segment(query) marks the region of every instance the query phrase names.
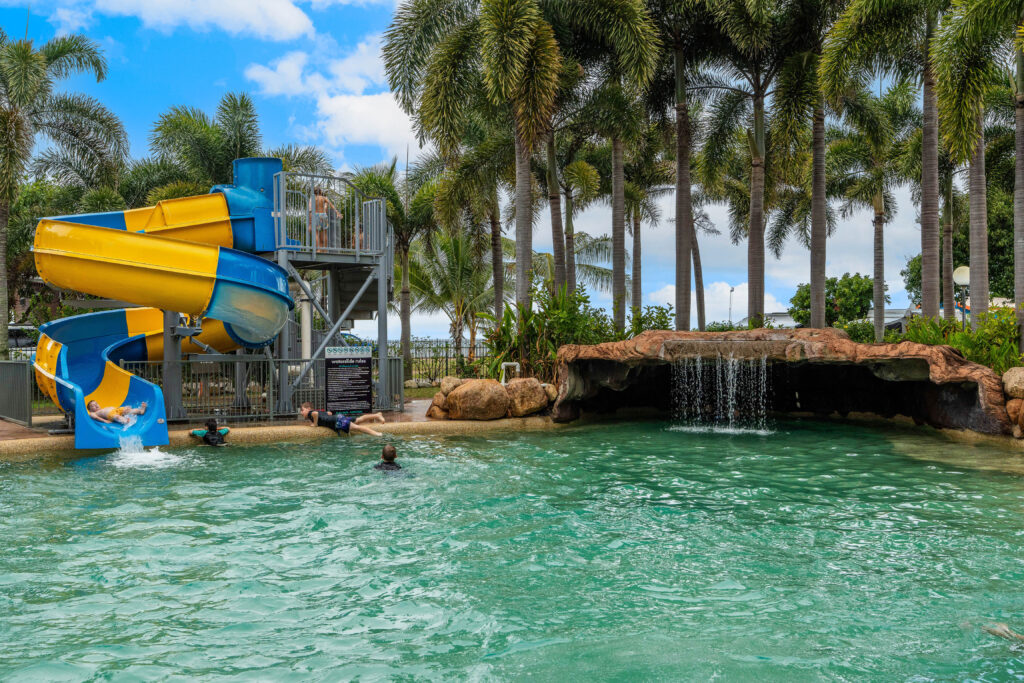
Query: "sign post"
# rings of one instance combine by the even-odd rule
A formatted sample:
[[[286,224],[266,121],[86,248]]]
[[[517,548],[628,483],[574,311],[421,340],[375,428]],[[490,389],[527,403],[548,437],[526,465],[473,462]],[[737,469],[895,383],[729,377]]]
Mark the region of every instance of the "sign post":
[[[342,347],[326,347],[325,352],[325,370],[326,410],[351,416],[357,416],[372,411],[372,346],[344,346]]]

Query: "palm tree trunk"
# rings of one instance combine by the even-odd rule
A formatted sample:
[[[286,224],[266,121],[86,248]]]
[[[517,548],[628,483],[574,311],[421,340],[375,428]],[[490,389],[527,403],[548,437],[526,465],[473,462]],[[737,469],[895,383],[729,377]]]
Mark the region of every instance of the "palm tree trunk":
[[[938,143],[939,137],[937,103],[933,68],[926,49],[926,65],[924,73],[923,104],[921,199],[921,224],[922,282],[921,286],[922,316],[936,318],[939,314],[939,273],[938,188]],[[937,17],[933,11],[929,11],[926,47],[934,33]]]
[[[612,255],[613,277],[613,320],[616,332],[624,332],[625,324],[625,244],[624,186],[623,141],[618,138],[612,138]]]
[[[698,330],[705,331],[706,327],[704,286],[703,282],[701,261],[698,242],[696,232],[694,232],[692,246],[693,268],[693,272],[696,296],[696,305],[698,324]]]
[[[557,162],[554,131],[550,130],[547,137],[547,181],[552,234],[552,244],[554,263],[554,283],[556,292],[566,285],[566,268],[560,197],[560,190],[557,169]]]
[[[525,310],[531,309],[532,244],[532,218],[530,150],[517,131],[515,135],[515,163],[516,185],[515,191],[516,229],[516,300],[518,305]]]
[[[952,221],[953,203],[952,196],[953,186],[952,169],[945,183],[945,214],[942,250],[942,290],[943,318],[949,320],[955,320],[954,284],[952,279],[953,265],[953,251]]]
[[[676,330],[689,330],[690,324],[691,292],[690,288],[691,274],[691,253],[695,239],[692,208],[690,154],[691,150],[691,135],[689,113],[685,87],[684,61],[682,55],[682,49],[677,49],[675,55],[676,173],[675,202],[675,284]]]
[[[751,179],[748,242],[748,313],[749,323],[759,328],[763,323],[764,315],[764,274],[765,257],[764,234],[764,185],[765,179],[764,156],[764,97],[760,95],[754,98],[754,128],[751,169]]]
[[[9,356],[9,322],[10,314],[7,261],[7,241],[9,221],[10,205],[6,202],[0,202],[0,300],[4,305],[4,309],[0,323],[0,360],[7,360]]]
[[[504,263],[502,245],[502,231],[500,219],[498,215],[499,206],[496,195],[489,215],[491,234],[491,246],[492,274],[494,294],[494,314],[496,322],[500,322],[503,315],[504,293]]]
[[[989,300],[987,213],[985,160],[985,146],[983,128],[983,112],[979,110],[978,114],[979,136],[969,163],[969,219],[970,241],[970,279],[971,323],[972,329],[976,329],[981,317],[987,313]]]
[[[1019,348],[1024,348],[1024,52],[1016,50],[1015,89],[1015,179],[1013,201],[1014,233],[1014,294],[1017,324],[1019,331]],[[0,261],[1,268],[6,261]]]
[[[642,305],[642,286],[641,277],[642,273],[641,252],[641,224],[640,217],[638,212],[634,212],[632,231],[633,242],[632,267],[631,275],[632,281],[631,304],[633,308],[640,309]]]
[[[814,107],[812,129],[812,200],[810,246],[810,291],[811,299],[810,328],[825,328],[825,280],[827,227],[826,222],[825,132],[823,99],[819,98]]]
[[[401,351],[406,377],[412,378],[411,331],[410,326],[411,314],[409,268],[409,246],[402,244],[400,251],[400,260],[402,272],[400,296],[401,342]]]
[[[576,264],[574,242],[573,214],[574,210],[573,193],[568,188],[565,192],[565,250],[566,276],[567,288],[569,292],[575,292],[576,288]]]
[[[884,212],[877,211],[877,203],[874,219],[874,257],[873,290],[874,321],[875,343],[884,341],[884,329],[885,321],[884,317],[885,305],[884,256]]]

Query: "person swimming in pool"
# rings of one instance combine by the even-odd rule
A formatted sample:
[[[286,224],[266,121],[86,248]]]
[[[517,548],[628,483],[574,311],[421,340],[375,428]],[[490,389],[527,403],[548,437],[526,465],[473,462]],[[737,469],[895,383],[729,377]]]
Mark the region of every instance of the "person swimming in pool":
[[[396,462],[397,452],[395,448],[392,444],[387,444],[382,448],[381,461],[374,465],[374,470],[391,471],[397,471],[403,468]]]
[[[145,414],[147,407],[147,403],[143,402],[139,408],[131,408],[130,406],[112,407],[101,407],[96,400],[92,400],[87,403],[87,410],[89,415],[94,419],[101,422],[111,424],[116,422],[120,424],[127,424],[131,416]]]
[[[1005,623],[998,622],[981,627],[988,633],[1014,642],[1024,643],[1024,635],[1014,631]]]
[[[335,430],[340,437],[341,433],[349,434],[350,430],[376,436],[382,436],[381,433],[367,426],[370,422],[384,424],[385,420],[381,412],[360,415],[355,421],[344,415],[336,415],[329,411],[321,410],[314,410],[311,403],[306,402],[301,405],[300,414],[303,419],[308,420],[313,427],[325,427]]]

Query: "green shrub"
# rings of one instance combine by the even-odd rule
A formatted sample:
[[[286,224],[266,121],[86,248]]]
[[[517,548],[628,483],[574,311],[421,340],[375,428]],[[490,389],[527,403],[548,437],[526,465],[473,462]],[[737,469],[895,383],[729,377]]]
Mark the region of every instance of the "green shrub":
[[[860,343],[875,343],[874,325],[870,322],[861,320],[862,321],[854,321],[837,324],[836,327],[845,331],[852,341]]]
[[[962,330],[959,321],[919,318],[911,319],[905,339],[911,341],[932,345],[943,344],[951,346],[963,355],[966,359],[989,367],[1001,374],[1010,368],[1024,364],[1024,359],[1021,355],[1015,314],[1012,309],[993,309],[989,313],[978,316],[978,326],[976,330]]]
[[[487,336],[492,355],[478,371],[483,375],[495,378],[499,377],[501,364],[505,362],[519,362],[523,376],[532,376],[547,382],[554,381],[557,370],[556,355],[559,347],[566,344],[594,344],[618,339],[611,319],[605,311],[593,308],[583,288],[569,294],[564,290],[554,294],[541,289],[534,293],[535,310],[522,309],[517,305],[506,306],[501,320],[495,321]],[[484,314],[485,319],[494,320]]]
[[[666,306],[648,306],[642,309],[633,306],[629,323],[628,335],[632,337],[649,330],[674,330],[674,315],[672,305]]]

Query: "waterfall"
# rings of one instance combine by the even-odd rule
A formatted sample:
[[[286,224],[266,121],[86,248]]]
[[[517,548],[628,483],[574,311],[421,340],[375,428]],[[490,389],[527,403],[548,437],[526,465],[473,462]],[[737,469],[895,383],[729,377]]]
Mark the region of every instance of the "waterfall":
[[[673,418],[681,429],[710,429],[718,431],[753,431],[766,434],[770,428],[767,413],[769,402],[768,364],[766,355],[754,360],[738,359],[731,353],[727,356],[718,354],[715,359],[687,358],[674,363],[672,382]]]

